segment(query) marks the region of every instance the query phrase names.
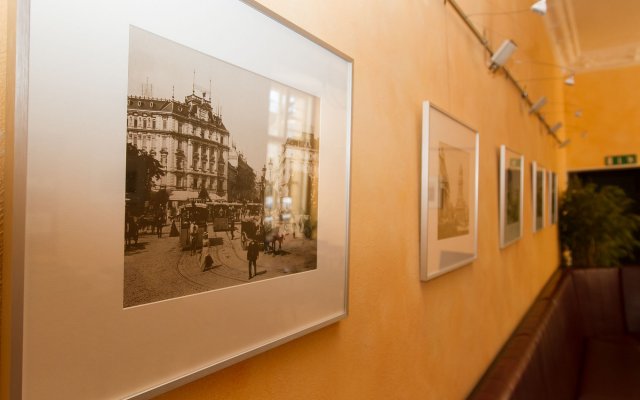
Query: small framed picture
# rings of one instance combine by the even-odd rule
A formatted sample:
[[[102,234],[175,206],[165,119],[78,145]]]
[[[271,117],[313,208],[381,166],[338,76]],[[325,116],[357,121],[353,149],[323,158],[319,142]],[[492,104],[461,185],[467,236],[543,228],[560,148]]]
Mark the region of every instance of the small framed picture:
[[[544,228],[545,224],[545,204],[544,200],[546,195],[546,176],[545,169],[541,167],[535,160],[532,164],[532,195],[533,213],[532,211],[533,219],[533,231],[536,232]]]
[[[479,156],[478,158],[479,135],[476,131],[452,117],[429,102],[423,102],[421,210],[420,258],[421,280],[429,280],[470,263],[477,257],[477,212]]]
[[[549,171],[548,174],[548,190],[549,194],[548,198],[549,210],[549,215],[548,217],[550,225],[556,224],[558,221],[558,194],[557,173]]]
[[[500,146],[500,198],[499,202],[500,206],[500,247],[503,248],[522,238],[523,224],[524,162],[524,156],[511,150],[504,145]]]

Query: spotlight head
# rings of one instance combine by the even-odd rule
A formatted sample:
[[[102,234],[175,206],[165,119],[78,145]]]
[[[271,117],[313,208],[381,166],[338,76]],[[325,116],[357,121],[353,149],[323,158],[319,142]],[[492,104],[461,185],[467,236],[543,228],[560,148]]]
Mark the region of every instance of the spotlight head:
[[[529,111],[530,114],[538,111],[547,103],[547,99],[546,96],[542,96],[537,102],[532,105]]]
[[[540,0],[538,1],[537,1],[532,5],[530,9],[537,14],[544,16],[547,12],[547,5],[546,0]]]
[[[551,133],[555,134],[563,125],[561,122],[559,122],[549,128]]]
[[[513,41],[508,39],[509,40],[505,40],[491,58],[491,63],[489,67],[491,71],[495,71],[506,63],[510,56],[514,53],[517,48],[517,46]]]
[[[567,86],[571,86],[575,85],[575,76],[572,72],[571,74],[565,78],[564,82]]]

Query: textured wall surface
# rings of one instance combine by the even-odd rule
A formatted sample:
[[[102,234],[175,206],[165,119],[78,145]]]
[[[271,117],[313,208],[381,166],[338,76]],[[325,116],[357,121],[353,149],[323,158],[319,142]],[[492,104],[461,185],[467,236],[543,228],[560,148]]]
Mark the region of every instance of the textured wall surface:
[[[489,74],[486,54],[456,14],[442,0],[375,1],[353,0],[263,0],[262,4],[354,58],[354,75],[350,268],[350,315],[345,321],[236,365],[162,396],[167,399],[461,399],[470,391],[558,262],[556,226],[532,234],[530,170],[526,168],[524,238],[500,252],[498,233],[498,148],[503,143],[524,154],[527,164],[534,159],[546,167],[558,170],[561,157],[552,139],[544,133],[502,74]],[[480,132],[479,258],[473,264],[424,284],[419,281],[419,199],[421,128],[421,103],[426,99],[435,103]],[[552,60],[542,19],[529,13],[521,14],[472,17],[496,47],[508,34],[520,45],[516,57],[524,62],[513,63],[514,73],[525,79],[550,76],[550,69],[525,60]],[[460,2],[467,13],[527,9],[529,1],[470,1]],[[543,94],[562,103],[562,89],[560,81],[530,81],[527,88],[533,98]]]
[[[2,287],[2,280],[3,274],[2,261],[3,249],[4,219],[5,209],[4,204],[5,182],[5,152],[6,146],[5,142],[6,134],[6,94],[7,79],[6,81],[7,65],[7,2],[4,0],[0,0],[0,27],[3,27],[0,31],[0,290]],[[2,310],[3,296],[0,296],[0,321],[2,321]],[[3,350],[0,346],[0,359]],[[0,329],[0,340],[2,336],[2,332]]]
[[[554,225],[532,234],[530,160],[559,171],[562,156],[554,142],[529,113],[519,94],[500,72],[492,75],[487,68],[488,56],[452,9],[441,0],[373,1],[357,0],[261,0],[265,6],[354,58],[354,74],[349,285],[350,313],[348,319],[160,396],[165,399],[461,399],[470,391],[558,263],[557,231]],[[419,282],[419,230],[421,118],[422,102],[429,100],[480,132],[480,172],[478,260],[471,264],[427,283]],[[530,60],[553,61],[543,20],[532,13],[472,17],[495,48],[508,35],[518,43],[517,63],[512,63],[514,74],[524,80],[549,75],[548,67],[526,61]],[[498,149],[503,143],[526,156],[524,237],[518,242],[500,251],[498,233]],[[467,13],[528,9],[530,0],[464,0],[460,4]],[[532,98],[544,95],[563,103],[561,81],[531,81],[527,87]],[[2,368],[6,372],[7,362],[3,357]]]
[[[567,166],[569,170],[605,168],[605,156],[633,154],[640,155],[640,115],[637,110],[640,87],[640,66],[618,69],[597,71],[576,75],[576,86],[566,90],[566,119],[571,143],[567,148]],[[582,111],[581,116],[577,118],[576,113]]]
[[[7,37],[9,28],[7,23],[8,5],[6,0],[0,0],[0,295],[0,387],[5,387],[6,367],[6,353],[5,342],[3,339],[7,324],[3,324],[3,319],[5,315],[4,310],[6,305],[3,281],[5,265],[4,264],[4,242],[5,190],[5,162],[6,140],[7,122],[6,118],[7,80],[7,51],[8,39]],[[0,389],[0,398],[4,398],[5,394],[3,389]]]

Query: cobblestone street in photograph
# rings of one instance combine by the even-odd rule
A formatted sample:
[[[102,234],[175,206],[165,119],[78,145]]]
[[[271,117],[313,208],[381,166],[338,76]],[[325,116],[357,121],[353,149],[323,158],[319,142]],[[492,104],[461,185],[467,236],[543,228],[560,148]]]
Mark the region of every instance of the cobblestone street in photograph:
[[[132,244],[125,252],[124,275],[124,307],[128,307],[198,293],[315,269],[316,265],[316,241],[307,239],[300,235],[286,234],[279,251],[264,253],[262,246],[257,261],[257,275],[249,280],[247,253],[242,247],[239,231],[237,229],[232,240],[230,231],[214,232],[210,224],[208,230],[210,246],[199,249],[193,256],[190,249],[181,250],[179,237],[168,237],[168,227],[164,227],[165,234],[159,239],[155,233],[140,233],[138,244]],[[213,257],[213,265],[205,270],[204,263],[207,253]]]

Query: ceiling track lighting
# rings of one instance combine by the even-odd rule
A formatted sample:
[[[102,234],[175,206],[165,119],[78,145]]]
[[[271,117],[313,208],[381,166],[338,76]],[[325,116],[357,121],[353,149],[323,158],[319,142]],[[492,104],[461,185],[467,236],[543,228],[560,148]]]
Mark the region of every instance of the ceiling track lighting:
[[[494,12],[483,12],[471,13],[466,16],[492,15],[510,15],[529,12],[534,12],[534,13],[542,16],[546,15],[547,11],[547,5],[546,0],[538,0],[527,9],[523,9],[510,11]]]
[[[531,11],[542,16],[546,15],[547,11],[547,4],[546,0],[540,0],[536,2],[530,7]]]
[[[489,69],[494,72],[504,65],[515,51],[517,50],[517,45],[512,40],[508,39],[503,42],[496,52],[492,55],[491,59],[491,63]]]
[[[535,106],[524,88],[504,65],[504,64],[517,48],[516,44],[510,40],[503,42],[499,49],[494,52],[488,41],[467,16],[458,4],[456,0],[444,0],[445,4],[449,3],[455,11],[471,31],[480,43],[490,55],[491,59],[491,63],[488,68],[494,72],[498,69],[502,69],[506,77],[516,88],[530,109]],[[562,126],[550,127],[542,115],[535,113],[538,119],[546,129],[549,134],[559,143],[562,143],[555,132]],[[541,9],[542,6],[536,2],[532,8]]]
[[[563,125],[560,121],[549,128],[552,133],[553,131],[554,135]]]
[[[547,104],[547,98],[544,96],[541,97],[541,98],[532,105],[529,111],[530,114],[536,112],[538,112],[543,106]]]
[[[575,75],[576,74],[572,73],[564,79],[564,83],[569,86],[571,86],[575,85]]]
[[[542,81],[559,80],[563,80],[563,83],[568,86],[574,86],[576,82],[575,80],[575,76],[572,72],[570,75],[564,76],[551,77],[537,78],[521,79],[520,82],[527,82]]]
[[[567,146],[567,145],[571,143],[571,139],[566,139],[560,143],[559,144],[559,148],[563,148]]]

